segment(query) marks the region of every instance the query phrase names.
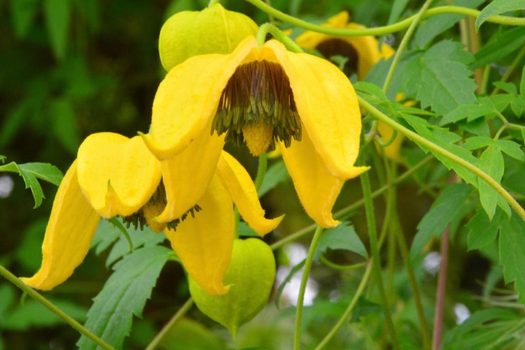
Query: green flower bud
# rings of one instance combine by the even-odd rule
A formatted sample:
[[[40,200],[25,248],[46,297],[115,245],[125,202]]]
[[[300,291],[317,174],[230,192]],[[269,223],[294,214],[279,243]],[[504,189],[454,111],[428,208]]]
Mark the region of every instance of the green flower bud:
[[[210,295],[190,278],[189,282],[190,292],[198,308],[209,317],[229,329],[233,337],[235,338],[238,327],[252,319],[267,303],[273,284],[275,276],[275,260],[271,248],[260,239],[251,238],[245,240],[235,239],[233,249],[232,260],[224,278],[224,283],[231,287],[226,295]]]
[[[177,64],[181,63],[191,56],[212,53],[226,54],[232,52],[241,41],[248,36],[256,34],[258,28],[255,22],[243,14],[227,10],[218,3],[201,11],[182,11],[171,16],[162,26],[159,38],[159,52],[162,65],[168,71]]]

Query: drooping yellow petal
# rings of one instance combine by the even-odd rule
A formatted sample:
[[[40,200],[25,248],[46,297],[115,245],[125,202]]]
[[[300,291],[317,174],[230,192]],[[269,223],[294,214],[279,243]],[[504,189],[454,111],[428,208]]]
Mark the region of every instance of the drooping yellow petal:
[[[140,137],[136,136],[130,139],[124,136],[114,133],[105,132],[89,135],[79,148],[77,157],[78,169],[78,180],[84,194],[95,210],[103,217],[110,218],[117,215],[128,216],[134,213],[147,203],[159,184],[161,176],[159,162],[147,148]]]
[[[335,220],[332,215],[332,209],[335,202],[344,183],[344,181],[332,175],[326,168],[323,161],[315,150],[308,135],[303,134],[302,140],[298,142],[294,140],[290,147],[285,147],[283,143],[278,144],[289,173],[292,179],[299,198],[306,212],[319,226],[327,228],[336,226],[339,222]],[[368,169],[367,167],[353,167],[353,172],[350,177],[355,177]]]
[[[177,226],[176,230],[166,230],[165,232],[173,248],[181,260],[188,274],[203,288],[210,294],[217,295],[226,293],[228,289],[222,281],[231,259],[234,236],[234,225],[233,204],[230,196],[217,177],[213,177],[207,192],[198,204],[201,209],[193,218],[189,216]]]
[[[354,167],[359,151],[361,127],[361,118],[358,101],[354,90],[349,80],[336,66],[321,58],[306,54],[288,52],[278,41],[272,40],[265,44],[272,48],[279,62],[287,74],[301,121],[316,150],[331,174],[341,179],[347,179],[353,176],[355,172]]]
[[[73,162],[59,186],[54,201],[50,217],[45,234],[42,249],[42,263],[38,272],[31,277],[21,279],[29,286],[43,290],[49,290],[62,283],[69,278],[77,266],[82,262],[89,250],[90,244],[100,218],[83,196],[77,180],[77,163]]]
[[[204,130],[196,139],[193,143],[180,153],[167,160],[161,162],[163,181],[166,192],[167,203],[163,212],[155,219],[160,222],[168,222],[180,217],[186,212],[193,207],[204,194],[216,170],[218,160],[224,144],[224,135],[220,136],[216,134],[210,135],[208,130]]]
[[[192,143],[204,131],[210,133],[211,122],[216,112],[222,92],[228,81],[238,66],[256,46],[254,37],[248,37],[230,55],[213,54],[194,56],[171,69],[159,86],[153,104],[152,121],[149,133],[144,136],[148,146],[159,159],[168,159]]]
[[[263,210],[259,201],[255,186],[248,173],[240,163],[236,159],[226,152],[222,152],[217,169],[217,173],[223,184],[227,189],[231,195],[235,204],[244,220],[261,236],[271,231],[277,227],[284,216],[273,219],[265,219],[265,210]]]

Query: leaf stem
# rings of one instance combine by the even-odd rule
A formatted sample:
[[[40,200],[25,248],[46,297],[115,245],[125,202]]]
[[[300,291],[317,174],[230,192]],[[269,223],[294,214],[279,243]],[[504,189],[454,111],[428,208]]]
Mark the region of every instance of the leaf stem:
[[[324,348],[328,343],[337,333],[340,329],[347,321],[350,317],[361,295],[362,295],[367,284],[372,270],[373,260],[370,260],[367,265],[367,267],[355,293],[351,301],[342,315],[339,319],[337,323],[333,326],[329,333],[325,336],[315,349],[316,350],[320,350]]]
[[[312,265],[315,253],[317,249],[321,235],[324,229],[318,226],[317,226],[316,230],[312,239],[304,266],[297,300],[296,309],[295,325],[294,342],[293,349],[298,350],[301,348],[302,320],[304,297],[307,283]]]
[[[168,331],[173,327],[176,322],[180,319],[190,310],[193,305],[193,301],[191,297],[177,310],[177,311],[174,315],[150,343],[145,350],[152,350],[156,349],[159,344],[162,340]]]
[[[68,315],[49,300],[23,282],[0,264],[0,275],[2,276],[32,298],[39,302],[56,315],[61,318],[73,328],[90,339],[103,349],[110,350],[115,350],[115,348],[93,333],[88,329]]]
[[[394,74],[400,60],[402,54],[406,48],[417,26],[422,19],[425,13],[431,4],[432,4],[433,0],[427,0],[413,19],[408,29],[404,35],[398,48],[396,51],[384,82],[383,87],[383,91],[386,93],[389,87]]]
[[[377,281],[380,293],[383,303],[383,309],[386,321],[386,326],[390,335],[393,349],[400,349],[396,333],[391,314],[390,305],[383,281],[380,264],[380,256],[378,244],[376,224],[375,214],[370,182],[367,171],[360,176],[362,189],[365,202],[365,209],[372,259],[372,268]]]
[[[271,23],[265,23],[260,26],[256,36],[256,40],[258,45],[262,46],[266,39],[266,35],[269,33],[276,39],[285,45],[286,48],[290,51],[298,53],[303,52],[303,51],[291,38],[286,35],[277,27]]]
[[[383,35],[401,31],[409,27],[417,15],[412,16],[393,24],[379,27],[372,28],[352,29],[327,27],[313,24],[282,12],[270,6],[261,0],[245,0],[262,11],[280,20],[298,27],[309,30],[334,36],[356,36]],[[459,6],[440,6],[428,10],[422,18],[427,18],[435,15],[444,14],[460,14],[473,17],[478,17],[481,12],[477,10]],[[490,16],[487,21],[489,22],[507,25],[525,26],[525,18],[519,18],[507,16],[498,16]]]
[[[525,219],[525,211],[511,194],[507,191],[495,180],[489,175],[476,166],[456,155],[410,130],[387,116],[372,105],[358,94],[358,99],[362,107],[368,111],[372,116],[390,126],[411,140],[429,149],[433,152],[441,155],[462,166],[482,179],[490,186],[496,190],[509,204],[524,221]]]
[[[510,77],[518,65],[525,56],[525,45],[518,53],[507,70],[505,72],[501,79],[501,81],[506,82]],[[495,88],[491,93],[491,95],[495,95],[500,89],[499,87],[495,87]],[[522,94],[525,92],[521,92]]]

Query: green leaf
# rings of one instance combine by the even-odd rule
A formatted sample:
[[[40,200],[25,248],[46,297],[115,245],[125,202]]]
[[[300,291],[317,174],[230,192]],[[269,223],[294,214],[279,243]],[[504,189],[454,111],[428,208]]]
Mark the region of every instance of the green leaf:
[[[475,312],[463,323],[455,327],[446,333],[445,339],[443,341],[443,350],[483,349],[489,350],[485,346],[489,345],[489,342],[502,336],[508,336],[502,340],[512,339],[515,335],[507,332],[513,325],[508,322],[514,320],[521,322],[520,316],[516,312],[505,309],[488,309]],[[493,347],[489,349],[497,349]]]
[[[476,59],[473,68],[480,67],[497,62],[513,53],[523,47],[525,43],[525,27],[517,27],[509,29],[503,30],[494,35],[489,42],[482,47],[475,55]]]
[[[226,348],[226,344],[214,333],[207,329],[198,322],[187,319],[182,319],[173,324],[165,334],[159,344],[158,349],[170,350],[171,349],[181,349],[204,350],[222,350]]]
[[[317,252],[317,256],[325,252],[329,249],[336,250],[347,250],[356,253],[365,258],[368,258],[368,254],[364,245],[355,231],[354,227],[347,223],[345,221],[336,227],[326,230],[322,235],[319,241],[319,244]]]
[[[10,11],[14,26],[16,36],[19,38],[22,38],[26,36],[31,25],[36,15],[40,4],[40,0],[10,0]]]
[[[451,14],[442,14],[444,15],[430,17],[422,21],[418,27],[413,40],[413,45],[419,47],[423,47],[432,41],[437,36],[451,27],[464,17],[463,15]],[[453,5],[471,8],[475,8],[481,4],[484,0],[457,0],[453,1],[446,1],[445,5]]]
[[[101,220],[96,232],[95,237],[92,243],[92,247],[95,247],[95,253],[98,255],[108,248],[114,243],[114,244],[106,259],[106,266],[108,267],[126,255],[130,253],[129,242],[123,233],[117,227],[107,220]],[[143,246],[153,246],[157,245],[165,240],[164,234],[155,232],[146,226],[142,230],[131,226],[125,229],[126,230],[131,240],[134,250],[135,250]],[[118,219],[123,226],[124,227],[122,220]]]
[[[489,17],[512,11],[521,10],[525,9],[525,4],[523,1],[511,0],[494,0],[488,4],[485,8],[483,8],[481,12],[477,18],[475,23],[478,29]]]
[[[59,185],[63,177],[63,173],[55,166],[48,163],[33,162],[29,163],[24,163],[18,165],[21,171],[26,174],[30,174],[36,178],[40,179],[57,186]]]
[[[140,317],[145,304],[150,295],[163,266],[173,254],[172,250],[159,246],[151,246],[136,250],[117,263],[114,268],[114,272],[106,282],[101,292],[94,298],[94,302],[87,315],[85,326],[103,339],[117,348],[121,348],[125,337],[129,334],[132,323],[133,315]],[[97,345],[83,335],[76,344],[81,349],[96,349]]]
[[[483,97],[478,99],[478,102],[473,104],[462,104],[458,105],[452,110],[445,114],[441,120],[440,119],[439,125],[443,126],[450,123],[455,123],[462,120],[466,119],[469,121],[485,116],[487,116],[493,113],[495,108],[490,99]]]
[[[59,59],[64,58],[66,51],[68,36],[71,12],[70,14],[70,0],[44,0],[44,15],[49,38],[55,57]]]
[[[420,101],[423,108],[431,107],[433,111],[439,114],[445,114],[451,111],[461,104],[476,104],[476,99],[474,93],[476,85],[471,77],[472,73],[465,65],[471,61],[471,55],[465,52],[462,44],[451,41],[441,41],[422,54],[415,55],[407,63],[407,68],[403,73],[404,84],[406,93]]]
[[[76,155],[77,149],[80,144],[80,136],[76,125],[75,114],[73,107],[70,101],[65,99],[57,99],[52,101],[49,107],[49,111],[51,119],[51,129],[58,140],[71,155]]]
[[[423,247],[430,241],[432,237],[440,237],[447,225],[455,219],[463,211],[461,210],[471,191],[470,187],[465,184],[452,184],[445,188],[432,205],[430,209],[421,220],[417,227],[418,230],[415,236],[411,247],[410,256],[412,260],[418,257],[423,250]]]
[[[395,0],[392,6],[389,16],[387,24],[391,24],[397,21],[400,17],[402,13],[405,9],[409,1],[407,0]]]
[[[522,70],[521,78],[520,83],[520,94],[525,100],[525,66]]]
[[[491,221],[484,211],[478,211],[467,224],[466,226],[468,230],[467,242],[469,251],[470,250],[478,249],[479,250],[491,244],[496,240],[498,232],[501,226],[500,224],[502,218],[501,211],[497,211],[497,212]]]
[[[525,221],[524,221],[514,213],[509,220],[502,220],[501,234],[499,236],[499,261],[503,271],[504,278],[506,283],[514,283],[515,288],[518,293],[519,301],[524,304],[525,300]]]
[[[504,171],[504,161],[501,149],[497,143],[492,142],[482,154],[480,158],[479,167],[500,184]],[[481,204],[491,221],[497,205],[510,215],[510,208],[508,204],[495,189],[486,182],[480,178],[478,178],[478,188]]]
[[[520,144],[510,140],[497,140],[498,146],[501,148],[502,152],[515,159],[521,161],[525,161],[525,155]]]
[[[259,236],[249,225],[242,221],[238,223],[237,230],[237,235],[241,237],[259,237]]]
[[[472,136],[474,137],[467,138],[463,144],[462,146],[467,149],[473,151],[471,150],[476,150],[478,149],[487,147],[489,144],[493,142],[493,141],[490,137],[482,136]]]
[[[52,327],[63,323],[64,321],[40,303],[31,299],[29,299],[15,308],[12,313],[9,313],[3,323],[3,327],[8,330],[26,330],[32,327]],[[57,299],[51,299],[52,303],[78,321],[82,321],[85,319],[86,309],[69,301]]]
[[[284,161],[280,160],[279,161],[271,165],[266,173],[258,192],[259,196],[261,197],[277,186],[279,184],[289,179],[289,176],[285,166]]]

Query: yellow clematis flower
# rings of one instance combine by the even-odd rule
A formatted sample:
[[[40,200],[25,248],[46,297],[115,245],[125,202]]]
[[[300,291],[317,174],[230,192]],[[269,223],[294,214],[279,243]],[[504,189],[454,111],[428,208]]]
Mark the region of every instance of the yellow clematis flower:
[[[171,196],[171,192],[182,193],[174,188],[192,188],[191,178],[199,179],[199,174],[187,174],[185,169],[179,167],[181,155],[167,161],[159,161],[145,146],[141,137],[128,138],[114,133],[98,133],[89,136],[79,148],[77,157],[66,173],[57,192],[43,242],[43,260],[39,271],[31,278],[24,278],[24,282],[34,288],[49,290],[65,281],[83,260],[87,253],[100,218],[111,218],[119,215],[126,221],[140,225],[147,224],[157,231],[164,230],[174,249],[191,277],[211,294],[222,294],[228,291],[222,280],[231,258],[235,228],[233,208],[235,202],[242,217],[258,234],[263,235],[274,229],[279,223],[282,217],[270,220],[265,218],[254,185],[245,169],[228,153],[222,152],[212,174],[211,179],[199,198],[189,202],[184,198]],[[159,215],[166,207],[179,200],[187,206],[179,216]]]
[[[296,43],[303,48],[308,49],[316,50],[325,57],[328,58],[338,55],[345,57],[347,60],[342,70],[349,76],[353,73],[357,73],[357,78],[361,80],[365,78],[371,68],[381,59],[387,59],[394,54],[394,51],[389,45],[385,44],[380,45],[377,39],[372,36],[344,37],[332,36],[320,33],[307,31],[296,38]],[[382,142],[386,143],[391,141],[388,145],[382,148],[382,151],[386,157],[397,162],[401,162],[400,149],[403,138],[398,134],[392,142],[391,138],[394,132],[392,128],[382,122],[378,122],[377,127]],[[332,28],[340,28],[357,29],[364,27],[356,23],[349,23],[349,16],[347,12],[343,11],[327,20],[323,25]]]
[[[288,52],[280,42],[272,39],[259,47],[254,37],[249,37],[239,44],[231,54],[214,54],[195,56],[170,70],[158,88],[153,105],[152,121],[149,133],[144,136],[145,143],[159,159],[169,159],[181,153],[192,154],[182,166],[210,177],[208,169],[215,169],[215,157],[223,147],[225,140],[230,140],[238,144],[245,143],[252,154],[257,155],[276,146],[280,149],[305,211],[322,227],[334,227],[338,222],[332,218],[332,208],[345,180],[355,177],[369,168],[354,166],[359,150],[361,123],[358,101],[351,83],[339,69],[328,61],[309,54]],[[206,186],[207,180],[200,182],[194,181],[192,190],[197,191]],[[199,154],[213,155],[203,161]]]

